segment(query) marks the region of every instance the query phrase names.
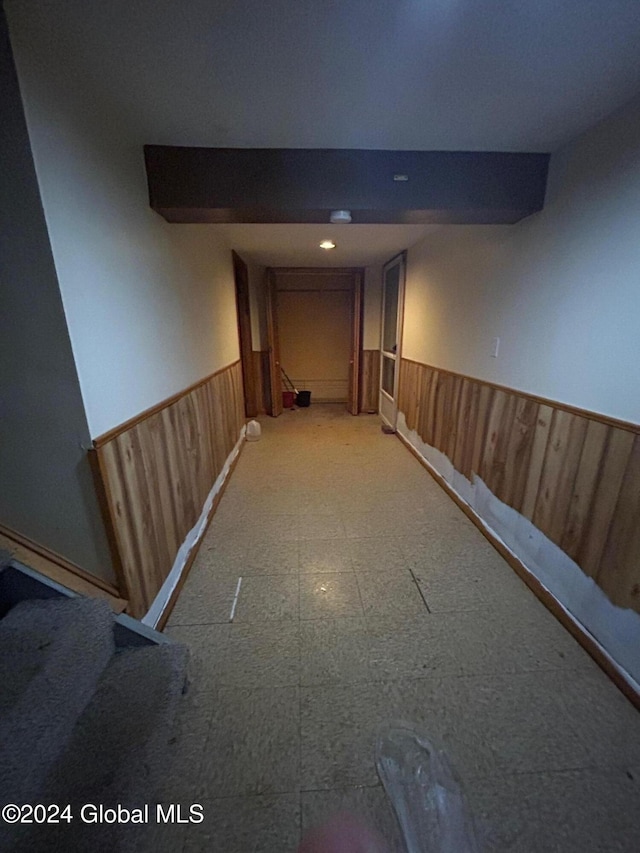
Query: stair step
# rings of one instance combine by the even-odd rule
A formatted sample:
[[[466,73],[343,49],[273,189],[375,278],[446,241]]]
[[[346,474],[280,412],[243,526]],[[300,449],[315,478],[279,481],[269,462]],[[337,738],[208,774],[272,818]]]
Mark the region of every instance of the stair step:
[[[35,802],[49,771],[65,749],[80,716],[93,696],[102,674],[114,651],[112,613],[105,601],[74,598],[51,600],[32,600],[19,603],[0,621],[0,745],[0,799],[4,802]]]

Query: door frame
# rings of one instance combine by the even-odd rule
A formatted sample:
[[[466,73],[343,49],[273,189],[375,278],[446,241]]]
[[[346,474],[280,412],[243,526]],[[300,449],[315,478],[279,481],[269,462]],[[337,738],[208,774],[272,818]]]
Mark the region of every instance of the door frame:
[[[246,262],[232,249],[232,256],[235,286],[236,308],[243,388],[245,416],[249,418],[257,416],[258,412],[253,354],[251,320],[248,268]]]
[[[266,307],[269,375],[270,397],[270,409],[268,413],[273,417],[279,416],[283,411],[281,370],[280,365],[280,353],[277,314],[277,287],[276,276],[277,270],[273,268],[266,268]]]
[[[359,414],[359,408],[363,338],[362,334],[364,301],[364,269],[359,267],[340,268],[328,267],[271,267],[266,269],[266,300],[267,332],[269,363],[269,378],[271,401],[270,415],[276,417],[283,413],[282,398],[282,387],[277,308],[277,273],[313,275],[348,274],[352,275],[351,332],[349,367],[349,385],[347,409],[353,415]]]
[[[402,341],[403,335],[407,250],[403,250],[384,264],[382,269],[380,347],[379,410],[379,414],[383,422],[394,431],[397,427],[398,405],[400,377],[400,368],[402,356]],[[385,296],[385,281],[387,272],[395,266],[399,266],[398,293],[396,325],[396,349],[395,354],[384,350]],[[394,358],[394,392],[392,397],[383,389],[384,358]]]

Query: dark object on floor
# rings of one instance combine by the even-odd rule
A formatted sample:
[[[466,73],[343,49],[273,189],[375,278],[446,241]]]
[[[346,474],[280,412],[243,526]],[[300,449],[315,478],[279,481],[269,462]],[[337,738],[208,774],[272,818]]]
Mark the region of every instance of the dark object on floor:
[[[300,407],[309,407],[311,402],[311,391],[299,391],[296,396],[296,404]]]
[[[381,429],[383,433],[392,435],[396,433],[396,429],[393,427],[385,423],[381,424]]]

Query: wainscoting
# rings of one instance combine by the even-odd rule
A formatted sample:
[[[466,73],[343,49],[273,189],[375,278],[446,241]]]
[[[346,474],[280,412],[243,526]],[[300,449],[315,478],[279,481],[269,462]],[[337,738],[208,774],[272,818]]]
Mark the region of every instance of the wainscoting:
[[[378,406],[380,375],[380,350],[363,350],[361,356],[361,369],[360,392],[359,411],[362,413],[374,413],[378,411]]]
[[[597,583],[615,606],[640,610],[640,427],[403,359],[401,365],[399,408],[404,415],[408,429],[416,432],[423,442],[445,454],[458,472],[471,481],[477,474],[496,497],[529,520]]]
[[[146,613],[170,572],[180,547],[200,516],[206,499],[238,440],[245,421],[241,367],[238,361],[95,440],[95,446],[120,563],[119,578],[121,593],[129,602],[129,612],[139,618]]]

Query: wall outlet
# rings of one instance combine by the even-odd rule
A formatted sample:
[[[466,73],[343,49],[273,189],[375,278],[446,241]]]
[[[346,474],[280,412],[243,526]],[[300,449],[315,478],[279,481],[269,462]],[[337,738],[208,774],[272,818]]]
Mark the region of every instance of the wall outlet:
[[[491,355],[493,358],[497,358],[499,353],[500,337],[496,337],[492,339],[492,344]]]

